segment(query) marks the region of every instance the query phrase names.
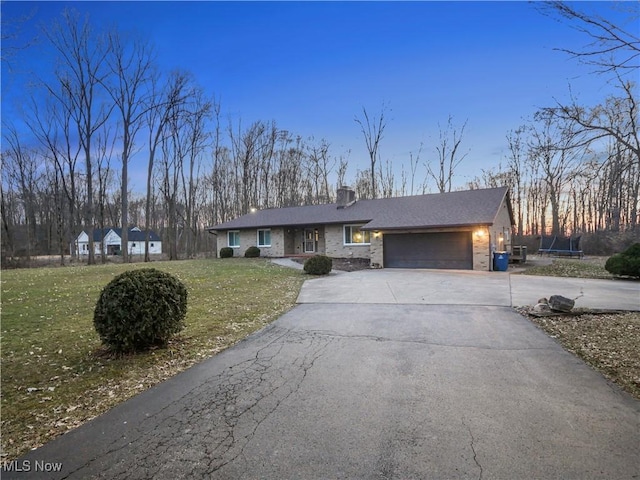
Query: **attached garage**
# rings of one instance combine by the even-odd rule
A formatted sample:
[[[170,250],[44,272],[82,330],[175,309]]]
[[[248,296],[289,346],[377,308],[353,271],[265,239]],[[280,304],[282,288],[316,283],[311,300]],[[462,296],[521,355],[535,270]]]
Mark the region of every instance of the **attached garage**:
[[[384,234],[383,239],[383,255],[385,268],[419,268],[442,269],[473,269],[473,257],[472,232],[465,232],[414,233],[394,234]]]

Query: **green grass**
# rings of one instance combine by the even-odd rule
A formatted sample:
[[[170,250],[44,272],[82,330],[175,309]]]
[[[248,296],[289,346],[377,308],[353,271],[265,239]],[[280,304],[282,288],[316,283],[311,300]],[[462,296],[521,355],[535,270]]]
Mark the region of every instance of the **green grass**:
[[[565,277],[588,278],[611,279],[615,277],[605,270],[603,261],[599,258],[591,260],[577,259],[555,259],[551,265],[539,265],[528,268],[521,273],[528,275],[548,276]]]
[[[98,415],[124,400],[224,349],[269,323],[293,306],[304,277],[301,272],[276,266],[262,259],[212,259],[169,262],[153,262],[151,266],[176,275],[187,287],[189,296],[186,328],[166,348],[118,358],[110,355],[101,345],[93,326],[93,310],[101,289],[115,276],[129,269],[148,267],[149,264],[108,265],[2,271],[1,375],[2,460],[9,460]]]

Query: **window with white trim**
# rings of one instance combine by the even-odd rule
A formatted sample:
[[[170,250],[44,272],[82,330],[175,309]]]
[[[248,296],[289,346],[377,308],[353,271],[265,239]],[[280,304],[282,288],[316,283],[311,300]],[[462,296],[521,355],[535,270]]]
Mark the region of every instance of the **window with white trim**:
[[[361,230],[362,225],[344,225],[344,245],[370,245],[370,232]]]
[[[270,247],[271,245],[271,230],[269,229],[258,229],[257,232],[257,246],[260,247]]]
[[[241,247],[240,246],[240,233],[237,229],[232,231],[228,231],[228,247],[237,248]]]

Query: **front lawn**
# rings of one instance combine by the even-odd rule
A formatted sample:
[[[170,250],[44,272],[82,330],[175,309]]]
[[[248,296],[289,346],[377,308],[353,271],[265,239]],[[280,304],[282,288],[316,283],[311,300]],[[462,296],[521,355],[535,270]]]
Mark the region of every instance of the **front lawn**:
[[[570,277],[583,278],[610,279],[615,277],[604,268],[607,257],[586,257],[582,259],[577,258],[571,259],[553,259],[551,263],[546,265],[524,265],[525,270],[521,274],[544,276]]]
[[[10,460],[81,424],[153,385],[226,348],[272,321],[293,306],[304,278],[300,271],[280,267],[262,259],[210,259],[143,264],[107,265],[2,271],[1,375],[2,453],[0,461]],[[168,348],[116,359],[103,349],[93,326],[93,310],[101,289],[115,276],[126,270],[150,266],[174,274],[186,284],[189,294],[186,327]]]

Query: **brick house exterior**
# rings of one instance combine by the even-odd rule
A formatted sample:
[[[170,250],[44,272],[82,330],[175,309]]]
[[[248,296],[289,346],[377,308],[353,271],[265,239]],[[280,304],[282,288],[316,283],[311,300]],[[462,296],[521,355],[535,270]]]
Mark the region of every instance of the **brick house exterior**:
[[[258,246],[263,257],[300,256],[322,254],[335,258],[368,258],[372,267],[411,268],[443,268],[491,270],[493,251],[511,251],[511,234],[514,221],[507,187],[369,200],[356,200],[354,192],[345,186],[338,190],[337,202],[332,204],[292,207],[257,211],[209,228],[218,238],[218,247],[232,247],[236,256],[242,256],[249,246]]]

